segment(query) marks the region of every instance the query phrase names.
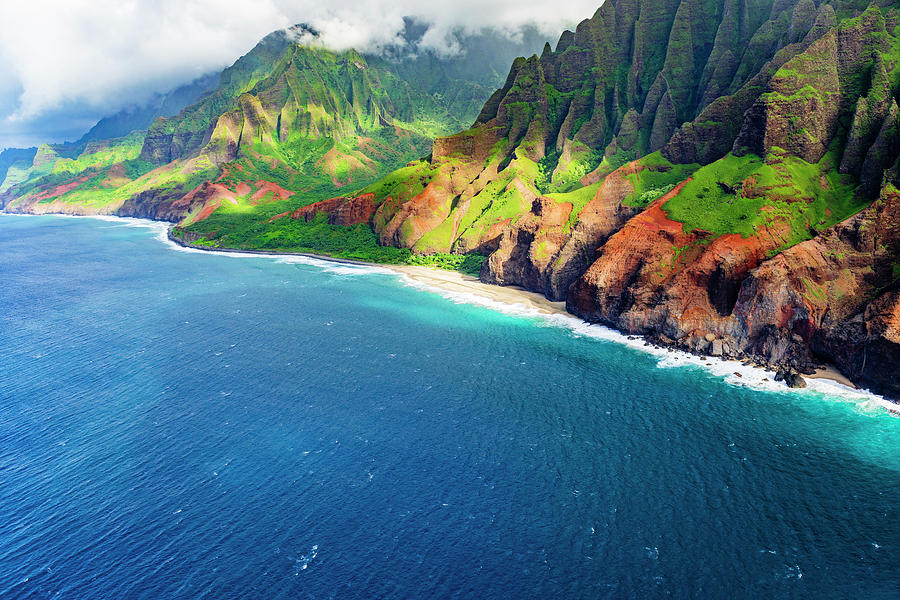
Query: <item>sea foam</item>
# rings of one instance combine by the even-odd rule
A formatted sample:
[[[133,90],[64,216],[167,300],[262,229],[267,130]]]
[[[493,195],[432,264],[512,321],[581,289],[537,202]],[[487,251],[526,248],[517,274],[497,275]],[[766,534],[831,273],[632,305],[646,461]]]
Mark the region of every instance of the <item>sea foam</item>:
[[[539,320],[548,325],[569,329],[574,335],[623,345],[656,357],[658,368],[691,368],[703,370],[731,385],[776,393],[814,394],[826,399],[836,399],[853,402],[862,410],[885,411],[900,417],[900,406],[868,390],[854,389],[833,380],[820,378],[807,378],[807,389],[792,389],[774,380],[775,373],[737,361],[711,357],[699,356],[679,350],[649,344],[644,337],[628,335],[601,325],[588,323],[574,316],[548,312],[522,303],[510,303],[483,296],[473,292],[456,292],[415,280],[405,274],[398,274],[405,285],[433,293],[458,304],[477,305],[509,315]]]
[[[323,258],[304,256],[231,252],[190,248],[176,243],[168,238],[169,223],[138,218],[97,215],[51,215],[66,218],[91,218],[123,226],[150,229],[160,241],[174,251],[241,258],[260,258],[273,260],[280,264],[292,264],[312,266],[337,275],[351,276],[391,274],[397,276],[404,285],[436,294],[455,303],[480,306],[504,314],[539,320],[551,326],[567,328],[575,335],[624,345],[656,357],[658,368],[692,368],[704,370],[731,385],[778,393],[814,394],[825,399],[836,399],[854,402],[862,410],[884,411],[900,416],[900,406],[870,391],[851,388],[830,379],[808,378],[806,389],[791,389],[773,379],[774,373],[736,361],[710,357],[697,356],[689,353],[650,344],[642,337],[630,336],[601,325],[588,323],[574,316],[559,314],[549,314],[538,308],[522,303],[505,302],[472,292],[452,291],[416,280],[404,273],[400,273],[386,267],[340,263]],[[30,217],[47,215],[12,215],[8,216]]]

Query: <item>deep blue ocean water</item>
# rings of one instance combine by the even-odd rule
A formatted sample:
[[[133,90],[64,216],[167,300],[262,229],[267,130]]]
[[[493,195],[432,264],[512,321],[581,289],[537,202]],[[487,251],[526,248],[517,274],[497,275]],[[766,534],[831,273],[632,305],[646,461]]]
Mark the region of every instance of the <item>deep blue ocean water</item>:
[[[151,598],[899,598],[900,589],[900,419],[868,402],[814,393],[753,391],[697,367],[659,368],[660,357],[535,317],[510,315],[450,300],[374,270],[176,251],[152,229],[90,219],[0,216],[0,598]]]

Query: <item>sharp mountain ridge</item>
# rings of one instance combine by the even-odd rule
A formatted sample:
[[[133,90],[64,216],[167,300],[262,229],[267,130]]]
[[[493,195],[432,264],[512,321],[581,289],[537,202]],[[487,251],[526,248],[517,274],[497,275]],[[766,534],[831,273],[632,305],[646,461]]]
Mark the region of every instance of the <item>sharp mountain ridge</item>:
[[[456,61],[329,52],[282,34],[271,36],[221,75],[219,87],[174,117],[155,121],[147,131],[95,146],[79,168],[38,147],[28,174],[10,171],[0,192],[6,210],[33,212],[104,212],[177,221],[174,234],[193,245],[306,251],[388,261],[454,256],[480,266],[482,281],[537,290],[583,318],[697,353],[749,360],[785,371],[809,372],[823,361],[832,362],[857,383],[900,399],[900,240],[898,94],[900,87],[900,12],[895,2],[827,0],[608,0],[593,15],[537,54],[513,59],[505,81],[499,81],[486,38],[473,38],[471,55]],[[489,77],[500,87],[490,94]]]

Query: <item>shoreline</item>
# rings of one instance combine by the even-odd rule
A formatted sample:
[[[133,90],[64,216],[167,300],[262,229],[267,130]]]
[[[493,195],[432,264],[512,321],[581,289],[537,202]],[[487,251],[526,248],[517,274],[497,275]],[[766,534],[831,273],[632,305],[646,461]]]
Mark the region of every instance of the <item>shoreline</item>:
[[[482,282],[479,278],[459,272],[426,266],[372,263],[364,261],[338,258],[311,253],[217,248],[196,245],[175,237],[172,232],[174,226],[169,226],[167,233],[168,239],[181,247],[214,253],[219,252],[277,257],[282,256],[297,256],[342,264],[381,268],[399,274],[415,285],[444,294],[451,298],[467,295],[477,297],[483,305],[496,308],[501,305],[508,307],[521,307],[531,314],[548,317],[558,317],[581,322],[580,318],[566,311],[564,302],[553,302],[541,294],[516,286],[499,286]],[[757,385],[767,384],[776,371],[753,365],[745,365],[741,359],[729,360],[715,357],[695,355],[685,351],[654,343],[645,337],[605,328],[622,338],[616,341],[632,347],[657,350],[652,354],[677,352],[691,358],[698,365],[707,365],[712,360],[727,366],[727,370],[750,369],[757,373]],[[814,374],[801,376],[809,383],[820,380],[848,391],[862,394],[867,392],[861,389],[831,364],[816,369]],[[900,415],[900,404],[884,399],[883,407]],[[735,373],[731,374],[739,379],[731,383],[747,385],[739,381],[744,377]],[[777,388],[791,389],[784,384],[776,383]]]
[[[504,312],[545,317],[588,337],[598,337],[650,353],[660,358],[662,366],[695,365],[715,374],[722,375],[731,384],[771,391],[790,391],[786,385],[770,381],[774,372],[758,366],[746,365],[740,359],[730,360],[707,356],[702,356],[654,343],[647,338],[588,323],[566,311],[564,302],[552,302],[541,294],[515,286],[501,286],[485,283],[476,277],[459,272],[427,266],[373,263],[366,261],[333,257],[313,253],[209,247],[190,243],[173,235],[174,225],[164,221],[135,219],[158,227],[165,226],[165,237],[160,230],[160,239],[185,249],[210,253],[276,258],[283,257],[298,257],[346,265],[378,268],[407,280],[411,285],[435,292],[454,301],[475,303]],[[833,366],[827,365],[817,369],[815,374],[802,376],[810,383],[822,382],[827,389],[815,390],[826,394],[847,396],[848,392],[858,398],[868,396],[879,406],[894,414],[900,414],[900,404],[862,390]],[[85,215],[86,217],[121,222],[129,219],[110,215]],[[665,356],[673,354],[678,355],[670,362]],[[708,369],[713,363],[718,368]],[[749,379],[756,381],[751,387]],[[70,215],[45,215],[50,216],[74,216]],[[3,213],[14,216],[18,213]]]
[[[393,265],[388,265],[351,259],[346,259],[311,253],[267,250],[240,249],[230,248],[212,247],[194,244],[179,238],[173,235],[174,225],[169,225],[167,229],[167,236],[168,240],[184,248],[217,253],[247,254],[265,256],[295,256],[329,261],[342,264],[348,264],[362,266],[370,266],[389,267]],[[153,222],[164,223],[160,221]]]
[[[541,294],[516,286],[499,286],[482,282],[476,277],[462,273],[428,266],[406,265],[385,265],[386,268],[403,275],[412,281],[426,287],[437,288],[448,293],[463,294],[474,294],[488,301],[515,306],[521,306],[542,315],[558,315],[578,319],[565,310],[565,302],[552,302]]]
[[[748,364],[741,360],[698,355],[655,343],[642,336],[631,335],[600,325],[588,323],[566,311],[564,302],[552,302],[542,295],[514,286],[499,286],[483,283],[477,278],[457,272],[423,266],[391,265],[385,267],[401,275],[412,285],[440,295],[454,302],[477,304],[509,314],[538,317],[553,325],[567,328],[576,335],[599,339],[628,347],[658,358],[658,368],[681,367],[688,366],[698,368],[713,376],[721,377],[726,383],[755,390],[779,393],[805,391],[790,388],[783,382],[774,382],[775,370]],[[896,416],[900,414],[900,404],[861,389],[830,364],[817,369],[814,375],[803,375],[808,385],[807,391],[876,406]]]

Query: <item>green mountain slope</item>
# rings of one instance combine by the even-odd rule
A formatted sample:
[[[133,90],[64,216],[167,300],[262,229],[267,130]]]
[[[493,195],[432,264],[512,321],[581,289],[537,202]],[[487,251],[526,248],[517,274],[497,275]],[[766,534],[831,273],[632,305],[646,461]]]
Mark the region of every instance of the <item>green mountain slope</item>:
[[[445,59],[416,46],[425,29],[408,22],[407,42],[388,49],[383,56],[330,52],[315,43],[314,32],[302,26],[270,35],[221,75],[218,87],[174,117],[158,119],[147,131],[139,152],[134,153],[134,136],[105,142],[123,162],[115,164],[84,153],[76,157],[81,170],[68,169],[68,179],[48,165],[48,159],[7,181],[1,201],[9,211],[42,212],[104,213],[188,221],[203,219],[225,203],[243,215],[271,213],[273,201],[280,209],[295,208],[333,195],[342,188],[363,185],[427,153],[434,138],[470,124],[499,79],[498,70],[522,49],[537,46],[536,33],[530,30],[518,43],[486,34],[459,38],[470,50]]]
[[[334,253],[341,226],[353,226],[343,251],[379,244],[420,254],[473,253],[487,257],[480,277],[487,282],[521,285],[562,301],[577,315],[697,351],[723,356],[748,356],[765,363],[805,371],[822,359],[834,360],[851,376],[886,393],[900,395],[897,378],[860,359],[866,347],[880,347],[878,365],[900,355],[900,231],[894,226],[898,147],[897,73],[900,66],[900,20],[895,3],[815,2],[811,0],[612,0],[538,56],[516,59],[505,83],[485,104],[473,127],[434,142],[430,157],[412,163],[353,195],[325,200],[304,209],[257,219],[225,220],[215,213],[204,222],[184,222],[183,235],[213,245],[273,248],[305,247]],[[757,274],[788,256],[793,264],[762,281]],[[863,232],[875,222],[890,224],[874,238]],[[373,235],[360,237],[358,226],[368,224]],[[863,329],[840,327],[856,318]],[[808,272],[800,281],[791,277],[792,270]]]
[[[467,56],[449,61],[424,53],[372,56],[296,44],[288,37],[269,39],[223,75],[219,89],[173,118],[154,122],[139,151],[129,137],[109,143],[106,150],[63,173],[48,148],[37,149],[31,172],[0,196],[7,210],[34,212],[107,212],[177,221],[174,234],[197,246],[310,251],[382,261],[430,261],[476,269],[485,282],[520,285],[563,301],[577,315],[699,353],[750,359],[780,368],[808,371],[823,359],[833,361],[856,381],[900,398],[900,381],[888,366],[900,360],[900,108],[900,12],[896,3],[832,0],[609,0],[593,15],[536,56],[515,59],[504,83],[489,98],[482,77],[492,77],[492,63]]]

